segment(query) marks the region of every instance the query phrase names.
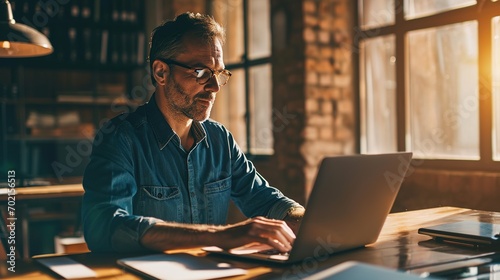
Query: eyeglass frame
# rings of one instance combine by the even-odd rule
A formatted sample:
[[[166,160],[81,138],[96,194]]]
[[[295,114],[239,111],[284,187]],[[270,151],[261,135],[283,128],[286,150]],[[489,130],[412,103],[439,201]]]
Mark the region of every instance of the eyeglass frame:
[[[175,60],[169,59],[160,58],[156,58],[156,60],[162,61],[168,65],[172,64],[178,66],[188,69],[193,70],[196,74],[198,70],[207,69],[209,70],[211,74],[209,78],[204,82],[200,82],[198,77],[195,77],[198,84],[203,85],[207,84],[214,76],[216,76],[217,82],[220,87],[226,85],[232,75],[232,74],[229,70],[225,69],[218,71],[205,66],[203,67],[198,67],[200,68],[190,66],[179,62]],[[225,73],[228,77],[225,83],[223,84],[219,84],[218,76],[222,73]]]

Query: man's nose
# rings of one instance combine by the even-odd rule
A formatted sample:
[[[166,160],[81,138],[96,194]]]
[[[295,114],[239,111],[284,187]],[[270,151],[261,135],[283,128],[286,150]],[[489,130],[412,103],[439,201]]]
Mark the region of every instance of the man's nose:
[[[219,91],[221,86],[219,84],[218,77],[217,75],[213,75],[205,85],[205,89],[210,92],[217,92]]]

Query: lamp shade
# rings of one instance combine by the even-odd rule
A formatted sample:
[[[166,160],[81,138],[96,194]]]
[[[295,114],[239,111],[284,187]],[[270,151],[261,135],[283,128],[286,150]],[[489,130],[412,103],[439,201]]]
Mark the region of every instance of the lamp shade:
[[[47,55],[53,52],[53,48],[50,42],[46,36],[40,32],[26,25],[17,23],[14,20],[10,3],[7,0],[0,3],[0,58],[12,58],[33,57]]]

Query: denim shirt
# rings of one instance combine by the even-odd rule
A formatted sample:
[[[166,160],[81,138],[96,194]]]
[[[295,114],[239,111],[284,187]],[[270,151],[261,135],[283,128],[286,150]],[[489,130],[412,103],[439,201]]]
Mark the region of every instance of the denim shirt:
[[[269,186],[268,182],[257,172],[252,162],[248,160],[238,146],[230,132],[221,124],[211,120],[200,122],[193,121],[191,130],[195,138],[195,146],[189,151],[184,150],[177,135],[165,120],[156,103],[153,95],[150,102],[140,107],[134,113],[118,115],[101,128],[95,137],[90,161],[85,171],[83,182],[85,191],[82,207],[82,215],[84,234],[87,244],[92,251],[116,251],[120,252],[144,250],[139,242],[142,235],[153,225],[161,220],[180,223],[221,225],[226,223],[230,198],[246,217],[263,216],[281,220],[291,206],[298,206],[296,202],[286,197],[276,188]]]

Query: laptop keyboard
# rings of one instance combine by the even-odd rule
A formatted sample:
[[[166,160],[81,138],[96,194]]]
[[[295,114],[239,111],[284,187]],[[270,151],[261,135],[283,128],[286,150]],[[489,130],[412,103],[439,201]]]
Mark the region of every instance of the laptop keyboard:
[[[270,255],[277,255],[288,256],[289,254],[289,252],[280,252],[279,250],[275,249],[270,249],[266,250],[263,250],[258,252],[259,254]]]

